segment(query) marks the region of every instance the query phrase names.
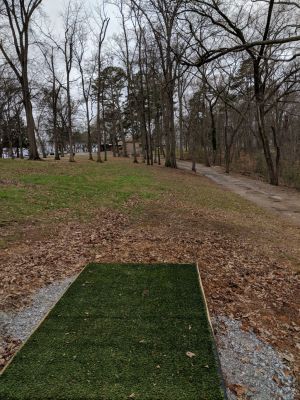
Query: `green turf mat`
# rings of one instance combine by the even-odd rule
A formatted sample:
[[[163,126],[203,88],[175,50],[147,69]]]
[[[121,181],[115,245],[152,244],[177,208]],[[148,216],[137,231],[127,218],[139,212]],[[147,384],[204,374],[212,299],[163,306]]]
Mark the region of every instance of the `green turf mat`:
[[[213,400],[224,399],[221,380],[212,337],[199,285],[196,265],[129,265],[91,264],[84,270],[14,359],[0,379],[0,400],[87,400],[91,399],[104,400],[134,399],[139,400]]]

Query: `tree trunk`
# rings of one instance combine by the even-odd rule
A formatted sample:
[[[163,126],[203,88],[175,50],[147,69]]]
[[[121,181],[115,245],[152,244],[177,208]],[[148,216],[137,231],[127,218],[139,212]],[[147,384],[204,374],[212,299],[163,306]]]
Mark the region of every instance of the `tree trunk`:
[[[56,126],[54,128],[54,150],[55,160],[60,160],[59,151],[58,135],[57,128],[57,123]]]
[[[24,159],[23,146],[23,138],[21,122],[20,121],[20,117],[18,113],[18,123],[19,133],[18,137],[19,141],[20,154],[20,158],[23,159]]]
[[[100,99],[98,99],[97,114],[97,161],[98,163],[102,163],[101,153],[102,135],[101,129],[100,112]]]
[[[270,128],[272,129],[274,144],[274,146],[276,150],[276,164],[275,170],[277,185],[279,184],[279,172],[280,166],[281,152],[280,147],[277,140],[276,128],[273,126]]]
[[[132,131],[132,135],[133,149],[134,163],[138,163],[137,157],[136,144],[135,135],[134,131]]]
[[[120,122],[120,126],[122,142],[123,152],[122,150],[123,157],[128,157],[127,146],[125,134],[124,129],[122,118],[121,111],[118,104],[119,112]]]
[[[211,102],[209,103],[211,122],[211,130],[212,140],[213,158],[213,164],[217,163],[216,162],[217,150],[217,139],[216,135],[217,135],[215,118],[213,110],[213,106],[212,106]]]
[[[67,96],[68,116],[68,127],[69,145],[70,149],[69,154],[69,162],[75,162],[73,144],[73,140],[72,121],[72,105],[71,101],[70,84],[70,75],[68,72],[67,77]]]
[[[166,153],[165,166],[172,168],[177,168],[176,157],[176,140],[175,136],[174,113],[174,109],[173,94],[171,89],[169,87],[169,93],[167,93],[166,100],[165,126],[166,134]]]
[[[103,123],[104,141],[104,161],[108,161],[107,150],[107,130],[105,122],[104,102],[103,97],[102,95],[102,119]]]
[[[98,163],[102,163],[101,150],[101,134],[98,130],[98,127],[97,129],[97,161]],[[99,129],[100,131],[100,128]]]
[[[0,159],[2,159],[3,155],[3,144],[2,139],[2,135],[0,132]]]
[[[265,127],[264,112],[264,108],[263,104],[259,103],[257,105],[257,114],[258,130],[261,140],[268,171],[270,184],[278,186],[278,176],[275,170],[274,163],[272,157],[269,141],[266,132]]]
[[[225,108],[225,118],[224,135],[225,153],[225,171],[228,175],[230,171],[231,149],[231,148],[229,144],[228,135],[228,115],[227,108]]]
[[[47,155],[46,150],[44,144],[44,142],[42,140],[41,136],[40,136],[38,128],[35,128],[36,134],[37,137],[40,145],[40,147],[42,151],[43,158],[47,158]]]
[[[11,134],[9,134],[9,157],[12,159],[16,158],[14,157],[13,144],[11,138]]]
[[[265,119],[264,96],[264,86],[261,81],[260,59],[253,60],[254,93],[255,92],[256,107],[256,111],[258,130],[259,135],[262,144],[268,171],[269,179],[270,184],[274,185],[278,185],[278,177],[275,170],[270,147],[269,140],[265,128]]]
[[[183,142],[183,106],[182,95],[180,87],[180,82],[178,85],[178,90],[179,108],[179,150],[179,159],[182,160],[184,159]]]
[[[92,147],[91,132],[91,128],[89,112],[89,107],[87,99],[86,101],[86,108],[87,126],[87,144],[89,156],[89,160],[92,161],[93,161]]]
[[[29,142],[29,159],[32,160],[40,160],[39,154],[38,152],[35,134],[35,125],[33,116],[32,105],[28,87],[26,90],[26,87],[23,91],[24,101],[24,106],[26,115],[27,127],[27,134]]]

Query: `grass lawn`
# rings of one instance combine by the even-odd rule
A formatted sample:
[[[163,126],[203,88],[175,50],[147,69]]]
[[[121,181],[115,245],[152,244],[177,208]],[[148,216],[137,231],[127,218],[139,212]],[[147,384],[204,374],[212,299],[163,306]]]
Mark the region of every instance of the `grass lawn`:
[[[186,195],[188,188],[191,201],[205,208],[227,210],[237,210],[245,214],[248,210],[258,212],[258,208],[236,195],[222,190],[210,184],[202,184],[201,191],[194,187],[194,192],[189,192],[191,188],[182,181],[179,186],[177,180],[171,180],[164,168],[160,169],[148,167],[142,164],[136,165],[130,161],[122,159],[116,159],[104,164],[89,162],[83,157],[79,157],[77,163],[70,163],[64,160],[58,162],[50,159],[46,161],[39,162],[24,160],[0,160],[0,227],[15,222],[24,222],[30,218],[44,218],[56,211],[64,211],[76,217],[85,216],[94,212],[96,207],[108,207],[120,209],[129,198],[134,195],[144,199],[154,199],[167,192]]]
[[[198,282],[196,267],[190,264],[177,265],[171,264],[137,265],[91,264],[83,272],[51,312],[47,318],[25,345],[0,379],[0,400],[64,399],[81,400],[95,399],[112,400],[122,399],[161,400],[215,400],[224,399],[214,351],[213,340]],[[187,352],[192,353],[192,357],[187,357]]]
[[[42,222],[50,226],[66,221],[75,219],[83,222],[93,218],[100,208],[118,210],[128,213],[135,214],[142,212],[143,203],[157,199],[166,194],[171,194],[194,206],[214,211],[229,211],[246,216],[250,213],[258,215],[264,212],[249,202],[232,193],[227,192],[207,182],[201,182],[201,191],[198,186],[193,187],[190,183],[190,179],[185,179],[183,175],[177,179],[170,175],[170,169],[148,167],[144,164],[134,165],[131,160],[115,159],[103,164],[88,161],[86,157],[79,156],[76,163],[70,163],[66,160],[56,161],[49,159],[39,162],[24,160],[0,160],[0,229],[5,228],[5,235],[0,236],[0,249],[14,242],[23,240],[27,235],[22,235],[20,227]],[[124,205],[132,197],[141,199],[139,206],[124,209]]]
[[[118,208],[133,194],[138,195],[144,198],[152,197],[163,188],[152,179],[150,171],[138,169],[126,162],[119,162],[100,164],[93,162],[86,162],[85,158],[79,158],[78,162],[70,163],[63,161],[56,162],[52,160],[38,162],[15,160],[0,160],[0,203],[1,207],[0,226],[15,222],[21,222],[31,217],[45,217],[58,210],[62,210],[78,217],[85,217],[98,206]]]

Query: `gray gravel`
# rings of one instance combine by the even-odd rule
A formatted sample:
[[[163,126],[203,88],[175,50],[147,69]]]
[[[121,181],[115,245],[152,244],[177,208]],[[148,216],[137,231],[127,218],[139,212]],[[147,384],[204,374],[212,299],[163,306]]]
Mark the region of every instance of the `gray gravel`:
[[[284,361],[280,353],[269,345],[263,342],[252,332],[242,331],[239,321],[222,316],[212,318],[216,335],[223,374],[227,385],[239,385],[245,392],[242,398],[254,400],[295,400],[294,380],[289,367]],[[7,337],[23,341],[29,337],[40,322],[63,294],[76,277],[72,277],[60,282],[54,283],[39,290],[33,298],[31,306],[16,313],[8,313],[0,312],[0,336]],[[237,400],[234,393],[228,389],[228,400]]]
[[[214,318],[213,322],[216,332],[218,347],[223,374],[227,385],[241,385],[242,390],[246,390],[243,398],[254,400],[295,400],[295,380],[292,375],[290,368],[284,361],[280,353],[276,351],[273,347],[263,342],[252,332],[243,331],[239,321],[222,316]],[[232,391],[228,390],[228,396],[229,400],[237,400],[236,396]]]
[[[17,340],[26,341],[40,322],[60,298],[71,283],[74,281],[75,277],[72,277],[60,282],[56,282],[39,290],[33,297],[31,306],[24,309],[16,313],[12,313],[0,312],[0,336],[6,337],[10,337]]]

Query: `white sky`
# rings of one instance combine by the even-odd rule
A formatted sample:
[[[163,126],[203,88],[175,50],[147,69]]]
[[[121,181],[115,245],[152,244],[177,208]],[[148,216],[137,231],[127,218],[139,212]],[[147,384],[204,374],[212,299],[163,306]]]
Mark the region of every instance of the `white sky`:
[[[42,7],[44,11],[50,18],[55,27],[59,29],[59,27],[62,21],[60,16],[64,8],[67,3],[67,0],[43,0]],[[117,15],[118,15],[117,9],[115,6],[109,5],[106,8],[107,15],[110,19],[110,21],[108,29],[107,36],[110,37],[114,34],[120,33],[120,22]],[[102,0],[82,0],[82,4],[83,3],[87,9],[92,9],[102,4]]]

